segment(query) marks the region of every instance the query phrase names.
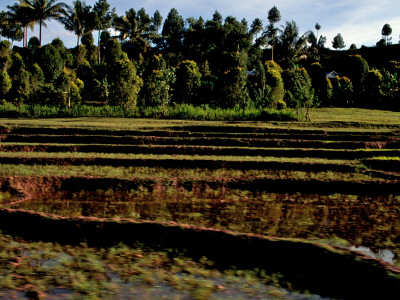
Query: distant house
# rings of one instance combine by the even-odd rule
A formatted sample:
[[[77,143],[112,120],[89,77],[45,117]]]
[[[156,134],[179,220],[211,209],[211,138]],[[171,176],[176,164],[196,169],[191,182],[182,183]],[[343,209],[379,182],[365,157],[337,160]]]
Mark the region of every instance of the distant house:
[[[332,71],[328,73],[325,73],[325,74],[327,78],[332,79],[336,78],[338,76],[337,72],[333,71]]]
[[[254,69],[250,71],[246,71],[247,77],[256,77],[258,76],[258,72]]]

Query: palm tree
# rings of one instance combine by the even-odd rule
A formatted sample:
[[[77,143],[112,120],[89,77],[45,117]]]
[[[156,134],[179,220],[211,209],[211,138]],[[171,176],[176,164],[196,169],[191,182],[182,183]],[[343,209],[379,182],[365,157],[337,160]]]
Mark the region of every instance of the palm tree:
[[[132,44],[136,44],[145,51],[149,44],[149,40],[153,33],[151,26],[151,19],[142,7],[138,12],[131,8],[124,16],[118,17],[113,20],[113,26],[120,34],[116,36],[122,41],[128,39]]]
[[[41,45],[42,30],[42,26],[47,27],[45,21],[49,19],[58,19],[65,11],[64,9],[68,7],[64,2],[57,3],[58,0],[25,0],[26,5],[29,9],[29,12],[37,23],[39,23],[39,40]]]
[[[268,38],[268,42],[271,47],[271,59],[273,62],[274,58],[274,48],[276,43],[276,39],[277,35],[280,30],[273,25],[281,20],[281,17],[280,12],[275,5],[268,12],[268,19],[269,23],[266,28],[266,29],[263,33],[263,38]]]
[[[296,62],[302,55],[306,54],[307,50],[307,43],[308,39],[309,31],[305,33],[301,36],[299,36],[299,29],[297,25],[294,21],[289,22],[287,21],[285,26],[282,26],[283,28],[281,35],[279,37],[279,46],[281,53],[282,58],[286,59],[290,62]]]
[[[251,26],[250,34],[255,35],[255,40],[257,40],[257,35],[261,30],[262,32],[263,26],[263,24],[261,20],[262,19],[256,18],[253,22]]]
[[[100,40],[101,32],[104,31],[108,30],[111,26],[112,21],[115,17],[115,8],[113,8],[110,12],[110,6],[107,1],[108,0],[98,0],[94,5],[92,12],[92,16],[91,25],[92,29],[97,30],[98,30],[98,62],[100,65],[100,53],[101,45]]]
[[[23,46],[27,46],[28,36],[28,27],[32,30],[33,30],[34,24],[34,20],[25,0],[19,0],[19,4],[17,3],[16,3],[11,6],[6,6],[10,10],[7,12],[9,21],[11,23],[19,24],[23,29],[24,38],[23,41]]]
[[[8,20],[7,13],[3,11],[1,11],[0,14],[0,40],[1,42],[1,37],[3,34],[4,29],[5,31],[7,24],[8,26]]]
[[[85,30],[87,30],[87,26],[89,15],[90,17],[91,6],[85,5],[87,4],[83,1],[78,0],[73,2],[73,7],[69,6],[66,7],[66,10],[63,16],[59,17],[59,21],[65,26],[65,29],[74,32],[77,36],[77,46],[79,46],[80,39]]]

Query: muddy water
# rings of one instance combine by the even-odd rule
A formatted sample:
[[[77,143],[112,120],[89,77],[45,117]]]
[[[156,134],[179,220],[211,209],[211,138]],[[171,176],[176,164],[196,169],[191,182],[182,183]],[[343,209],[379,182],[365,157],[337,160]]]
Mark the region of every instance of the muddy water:
[[[126,193],[104,192],[88,192],[72,193],[68,192],[38,193],[33,196],[31,201],[22,202],[11,207],[74,217],[79,216],[115,217],[160,221],[169,221],[227,229],[242,232],[285,237],[302,238],[355,247],[391,262],[397,261],[397,254],[400,254],[400,220],[397,216],[400,212],[400,196],[368,197],[349,195],[336,195],[326,196],[314,195],[255,193],[240,191],[211,191],[195,192],[162,190],[158,191],[139,190]]]

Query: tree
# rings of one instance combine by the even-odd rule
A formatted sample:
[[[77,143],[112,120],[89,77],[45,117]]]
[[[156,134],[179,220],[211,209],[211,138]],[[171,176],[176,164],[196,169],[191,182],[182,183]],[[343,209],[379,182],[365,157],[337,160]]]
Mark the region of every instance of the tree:
[[[308,36],[308,41],[311,45],[311,47],[317,47],[317,38],[314,33],[315,32],[310,32],[310,34]]]
[[[40,94],[41,88],[44,84],[45,80],[45,78],[42,70],[37,63],[33,63],[28,70],[30,73],[30,82],[31,90],[30,103],[35,103],[36,105],[40,101],[42,100],[39,94]]]
[[[11,54],[12,56],[11,43],[5,40],[1,42],[0,43],[0,70],[4,70],[7,71],[11,65],[12,63]]]
[[[161,55],[153,55],[148,61],[145,69],[144,76],[146,79],[140,92],[141,98],[144,105],[149,106],[157,106],[161,107],[163,115],[166,113],[166,105],[170,102],[172,94],[172,85],[175,81],[175,68],[167,68],[165,60],[163,59]]]
[[[84,83],[78,78],[76,78],[76,75],[73,70],[70,70],[65,67],[57,80],[57,89],[58,103],[62,103],[70,109],[71,103],[74,104],[81,102],[82,99],[80,93],[84,86]]]
[[[157,48],[160,48],[162,43],[162,39],[160,34],[159,33],[163,20],[163,18],[158,10],[156,10],[152,18],[151,17],[151,22],[150,29],[152,33],[151,39],[152,43],[156,45]]]
[[[176,68],[176,80],[174,86],[175,93],[174,94],[174,98],[175,102],[180,103],[195,104],[197,101],[199,89],[201,85],[201,79],[202,75],[200,72],[196,62],[189,60],[185,60],[178,64]]]
[[[286,95],[285,99],[288,106],[296,109],[299,114],[302,109],[306,109],[305,110],[306,119],[309,120],[309,111],[313,104],[314,100],[314,90],[312,86],[311,78],[305,68],[295,68],[297,69],[283,71],[282,76],[284,83],[286,91]]]
[[[347,106],[351,104],[352,103],[353,89],[353,85],[350,79],[344,76],[342,77],[337,76],[336,78],[332,79],[333,92],[333,96],[334,104],[342,106]]]
[[[98,62],[100,65],[101,53],[100,39],[102,31],[107,31],[107,29],[111,27],[113,18],[115,17],[115,8],[112,10],[110,10],[110,6],[107,1],[108,0],[98,0],[94,5],[91,16],[92,16],[92,21],[91,19],[93,29],[98,31]]]
[[[0,73],[0,101],[4,99],[11,88],[12,86],[11,80],[6,70],[1,70]]]
[[[369,70],[369,66],[367,61],[359,55],[350,55],[344,60],[345,68],[342,72],[350,79],[354,88],[354,92],[357,96],[361,95],[363,90],[364,84],[364,80],[368,74]]]
[[[312,84],[313,87],[315,91],[315,95],[318,101],[321,105],[329,105],[332,95],[332,85],[330,81],[325,74],[324,70],[320,63],[316,62],[311,64],[308,70],[308,72],[311,78]]]
[[[184,35],[184,21],[182,16],[178,12],[175,8],[172,8],[167,16],[163,26],[162,35],[165,42],[164,46],[170,58],[175,57],[175,63],[179,57],[182,46],[182,42]]]
[[[8,38],[9,39],[11,39],[13,45],[14,40],[15,41],[20,41],[24,39],[23,29],[19,24],[15,23],[9,23],[9,24],[4,34],[4,36]]]
[[[208,52],[207,45],[207,39],[204,20],[200,17],[199,19],[192,18],[188,18],[186,21],[188,25],[188,27],[185,31],[183,45],[185,57],[191,60],[195,60],[199,63],[203,63],[206,59],[206,56]]]
[[[11,24],[20,24],[23,28],[24,33],[23,44],[24,48],[27,44],[28,38],[27,30],[29,26],[33,31],[34,21],[35,23],[34,17],[31,13],[26,1],[20,0],[18,1],[21,3],[17,4],[17,3],[11,6],[7,6],[8,10],[8,27],[9,29]]]
[[[230,57],[233,52],[247,51],[247,52],[251,45],[251,36],[248,32],[247,24],[243,22],[239,22],[236,18],[229,16],[225,19],[225,22],[222,28],[223,36],[223,49]]]
[[[342,49],[346,46],[343,39],[342,35],[339,32],[334,38],[332,42],[332,47],[335,49]]]
[[[251,26],[250,33],[250,34],[255,35],[255,40],[257,40],[257,34],[262,31],[263,27],[262,19],[256,18],[253,22]]]
[[[121,44],[115,39],[110,39],[107,43],[106,48],[105,46],[104,57],[105,63],[110,66],[112,66],[116,61],[121,59],[122,57],[123,52],[121,48]]]
[[[135,48],[139,49],[139,52],[146,51],[150,44],[150,38],[152,37],[151,24],[151,20],[149,16],[145,11],[143,7],[137,12],[132,8],[126,12],[124,16],[114,18],[113,23],[114,28],[120,33],[116,36],[122,41],[128,38],[131,45]]]
[[[224,50],[223,43],[224,38],[223,25],[222,23],[223,21],[222,15],[217,11],[215,11],[211,20],[207,20],[205,24],[205,29],[204,36],[206,37],[204,41],[205,42],[204,47],[206,53],[204,53],[204,59],[208,61],[211,69],[211,73],[217,75],[221,72],[224,72],[224,68],[223,63],[222,54]]]
[[[10,68],[8,73],[12,81],[12,86],[9,92],[9,99],[15,104],[21,104],[25,103],[28,99],[31,91],[30,84],[30,77],[29,72],[26,71],[24,62],[20,54],[15,52],[12,55],[12,64]]]
[[[272,61],[265,61],[265,69],[266,83],[268,87],[267,90],[267,97],[272,105],[273,107],[277,107],[279,103],[283,101],[285,93],[284,84],[282,77],[282,69],[276,62]]]
[[[151,29],[154,33],[158,34],[159,32],[159,30],[162,24],[163,18],[158,10],[156,10],[152,18],[151,19]]]
[[[273,62],[274,58],[274,49],[276,41],[276,37],[279,31],[280,30],[273,25],[281,20],[281,16],[279,11],[276,6],[274,6],[269,10],[268,15],[269,26],[268,24],[263,34],[270,40],[268,42],[271,47],[272,55],[271,59]]]
[[[364,105],[366,104],[371,106],[372,107],[376,107],[378,102],[382,101],[382,99],[384,95],[382,90],[383,88],[383,77],[381,73],[377,70],[370,70],[365,78],[364,83],[365,88],[363,94],[365,97],[363,103],[359,103]]]
[[[3,32],[6,28],[8,24],[8,17],[6,12],[2,11],[0,13],[0,41],[1,43],[1,38],[3,34]]]
[[[77,0],[73,2],[73,7],[67,5],[65,11],[62,16],[59,17],[59,21],[64,25],[66,30],[74,32],[77,36],[77,46],[79,46],[80,39],[83,34],[87,28],[89,22],[89,18],[91,9],[91,6],[86,5],[84,1]]]
[[[357,48],[356,43],[355,45],[354,43],[350,45],[349,50],[357,50]]]
[[[382,29],[381,32],[382,36],[385,40],[386,41],[386,45],[390,44],[392,38],[389,38],[389,37],[392,33],[392,29],[389,24],[385,24]]]
[[[143,82],[141,78],[137,75],[137,71],[135,65],[129,60],[125,54],[111,66],[110,75],[108,78],[109,82],[109,101],[111,105],[117,105],[123,107],[127,113],[133,113],[135,109],[137,102],[137,96],[139,92]]]
[[[316,38],[318,41],[318,37],[319,31],[321,28],[320,24],[316,23],[315,26],[315,30],[316,28],[317,34]]]
[[[55,46],[51,44],[47,44],[40,49],[40,56],[39,65],[43,71],[45,77],[47,82],[54,83],[57,78],[59,77],[62,72],[64,65],[64,61],[59,50]]]
[[[26,6],[29,10],[29,14],[31,14],[34,20],[39,23],[39,40],[41,46],[42,38],[42,26],[47,27],[45,21],[51,19],[57,19],[66,11],[64,10],[67,6],[64,2],[57,3],[58,0],[25,0]]]
[[[285,67],[292,67],[298,62],[299,58],[307,52],[307,43],[309,32],[304,33],[302,36],[299,36],[299,29],[297,25],[294,21],[286,22],[286,24],[282,31],[281,35],[279,37],[279,41],[278,45],[279,47],[281,60],[285,62]]]
[[[386,40],[384,38],[380,39],[376,44],[376,47],[383,47],[387,45]]]
[[[327,39],[326,37],[321,35],[319,38],[317,46],[319,47],[317,48],[325,48],[325,46]]]

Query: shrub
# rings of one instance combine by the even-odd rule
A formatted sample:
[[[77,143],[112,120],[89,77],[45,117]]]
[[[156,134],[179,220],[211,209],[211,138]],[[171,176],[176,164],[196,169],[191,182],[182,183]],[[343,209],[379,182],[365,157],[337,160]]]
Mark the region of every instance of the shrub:
[[[126,58],[117,61],[113,66],[109,78],[110,86],[109,99],[110,105],[120,106],[124,108],[127,113],[134,112],[137,102],[137,96],[143,83],[140,77],[136,73],[136,68],[132,62]]]
[[[285,95],[285,91],[284,84],[281,74],[282,74],[282,70],[280,66],[276,62],[272,61],[266,61],[265,66],[265,71],[266,83],[269,88],[267,88],[267,92],[266,96],[270,99],[270,101],[275,108],[278,102],[283,100]]]
[[[364,88],[363,98],[364,103],[361,104],[371,107],[379,107],[379,102],[381,102],[384,95],[382,91],[383,83],[383,77],[381,73],[377,70],[373,70],[369,71],[364,81],[365,89]]]
[[[0,70],[0,99],[4,99],[7,94],[11,88],[12,86],[11,80],[6,70],[2,70],[1,72]]]
[[[326,76],[324,71],[320,63],[313,63],[309,68],[308,72],[311,78],[312,86],[314,89],[316,98],[320,104],[325,105],[329,105],[333,94],[333,89],[332,85],[330,81]]]
[[[244,70],[240,67],[233,67],[222,74],[220,78],[219,99],[220,102],[219,105],[224,108],[231,108],[236,107],[244,108],[248,106],[250,100],[247,88],[247,76]]]
[[[195,61],[189,60],[185,60],[178,64],[176,68],[176,80],[174,86],[174,90],[175,90],[173,99],[177,103],[197,103],[197,101],[200,85],[201,87],[201,79],[202,75]]]

